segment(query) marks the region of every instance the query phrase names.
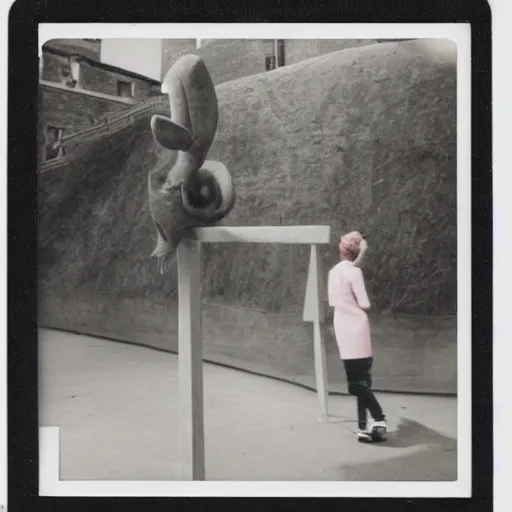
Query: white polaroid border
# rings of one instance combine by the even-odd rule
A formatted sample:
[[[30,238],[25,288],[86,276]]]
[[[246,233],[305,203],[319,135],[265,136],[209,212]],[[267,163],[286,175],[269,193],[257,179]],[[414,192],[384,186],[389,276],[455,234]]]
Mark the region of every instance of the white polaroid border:
[[[512,345],[510,337],[510,292],[512,288],[512,273],[510,269],[510,256],[512,252],[512,238],[510,234],[512,175],[510,171],[510,135],[509,124],[512,117],[512,98],[510,94],[510,85],[512,77],[510,58],[512,47],[512,35],[510,22],[512,18],[512,2],[508,0],[488,0],[492,10],[493,62],[493,227],[493,385],[494,412],[493,416],[494,428],[494,467],[493,484],[495,512],[504,512],[510,510],[510,458],[512,454],[512,444],[509,427],[512,423],[512,410],[510,398],[510,363],[512,359]]]
[[[40,427],[40,496],[152,496],[157,497],[192,496],[345,497],[470,497],[472,467],[471,416],[471,228],[471,77],[470,24],[233,24],[96,24],[39,24],[39,49],[48,40],[57,38],[131,38],[204,39],[352,39],[377,38],[384,39],[411,38],[450,39],[457,44],[457,159],[458,301],[457,330],[458,376],[457,381],[458,393],[457,480],[452,482],[260,482],[108,481],[60,481],[59,476],[59,427]]]

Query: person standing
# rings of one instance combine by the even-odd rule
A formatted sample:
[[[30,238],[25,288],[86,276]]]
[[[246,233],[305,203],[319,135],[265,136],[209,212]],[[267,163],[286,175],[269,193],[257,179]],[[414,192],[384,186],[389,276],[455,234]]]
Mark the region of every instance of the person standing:
[[[382,409],[372,390],[371,370],[373,361],[370,327],[367,313],[370,308],[370,303],[366,290],[363,273],[360,266],[368,246],[360,233],[355,231],[341,237],[339,245],[340,261],[328,273],[328,295],[329,305],[334,308],[334,330],[340,354],[346,374],[349,393],[357,398],[358,425],[359,429],[358,436],[360,441],[382,441],[386,439],[386,419]],[[370,412],[371,420],[367,419]]]

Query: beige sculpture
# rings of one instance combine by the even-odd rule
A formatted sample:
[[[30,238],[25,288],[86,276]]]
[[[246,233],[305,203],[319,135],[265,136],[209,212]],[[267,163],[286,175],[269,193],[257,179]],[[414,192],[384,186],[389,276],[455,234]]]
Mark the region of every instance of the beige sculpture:
[[[159,270],[163,273],[174,259],[176,249],[185,231],[190,228],[213,225],[227,215],[233,208],[235,201],[234,185],[230,173],[220,161],[205,160],[215,135],[218,121],[218,105],[214,86],[209,73],[202,59],[195,55],[185,55],[176,61],[165,76],[161,90],[169,95],[171,118],[155,114],[151,120],[151,129],[155,140],[164,148],[173,152],[173,162],[171,168],[160,168],[151,172],[148,180],[150,212],[157,228],[158,240],[152,255],[158,259]]]

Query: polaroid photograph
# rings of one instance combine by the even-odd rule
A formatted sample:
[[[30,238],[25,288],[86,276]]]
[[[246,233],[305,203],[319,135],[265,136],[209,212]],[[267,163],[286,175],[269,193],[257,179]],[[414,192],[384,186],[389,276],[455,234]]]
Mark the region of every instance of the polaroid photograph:
[[[325,27],[319,40],[317,30],[249,26],[197,31],[198,38],[152,38],[153,33],[171,33],[171,28],[117,26],[108,29],[83,26],[99,37],[71,39],[82,28],[41,25],[38,200],[39,409],[41,462],[58,471],[55,492],[102,481],[138,494],[149,484],[186,494],[202,487],[182,481],[205,481],[209,493],[216,481],[250,482],[259,493],[276,481],[281,492],[311,492],[305,482],[321,482],[321,494],[340,493],[345,488],[403,493],[409,486],[435,494],[441,481],[448,493],[470,492],[470,359],[469,260],[457,261],[457,253],[469,252],[469,132],[457,127],[469,125],[469,26]],[[330,34],[353,33],[353,38],[326,38]],[[250,484],[232,484],[235,492]]]
[[[37,365],[37,485],[39,498],[301,497],[306,498],[472,498],[475,454],[474,391],[472,253],[472,115],[472,23],[37,23],[38,57],[35,175],[37,210],[35,229]]]

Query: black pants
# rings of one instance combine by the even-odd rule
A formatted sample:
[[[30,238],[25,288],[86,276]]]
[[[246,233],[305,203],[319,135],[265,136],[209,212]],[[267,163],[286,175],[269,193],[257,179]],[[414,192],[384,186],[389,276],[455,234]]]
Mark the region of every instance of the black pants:
[[[367,422],[367,412],[368,410],[375,421],[380,421],[385,419],[382,409],[373,392],[371,389],[372,383],[370,370],[374,359],[370,356],[369,358],[344,360],[344,364],[348,383],[348,389],[350,394],[357,397],[358,423],[360,429],[365,429]]]

